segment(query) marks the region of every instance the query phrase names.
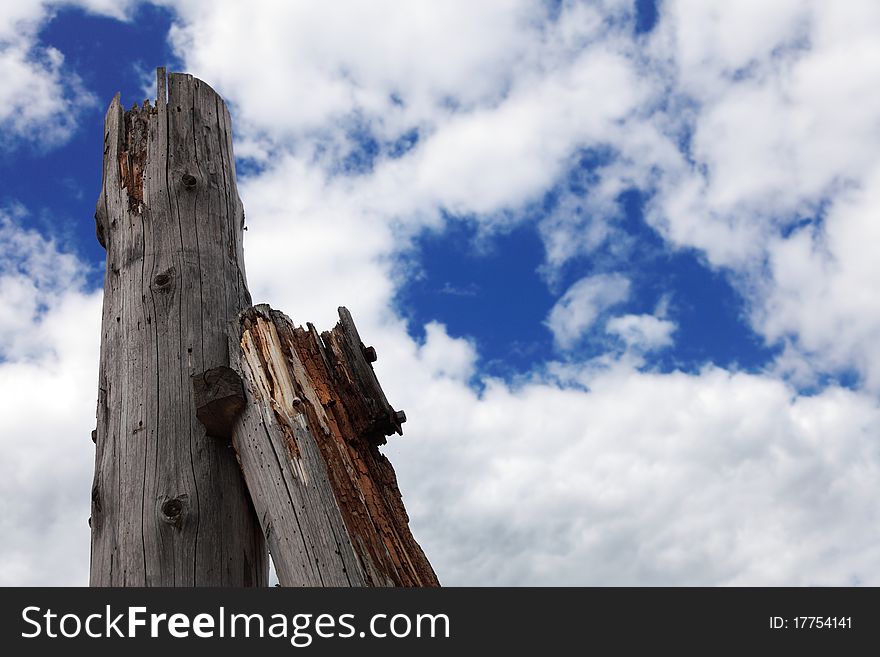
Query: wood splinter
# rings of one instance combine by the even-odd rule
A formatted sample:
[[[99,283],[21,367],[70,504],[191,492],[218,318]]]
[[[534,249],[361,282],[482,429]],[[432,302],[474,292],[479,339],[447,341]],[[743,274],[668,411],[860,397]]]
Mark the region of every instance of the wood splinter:
[[[347,308],[339,308],[340,321],[332,330],[319,334],[312,325],[297,327],[282,313],[262,304],[241,312],[238,326],[231,331],[230,364],[241,372],[247,402],[233,429],[233,443],[282,586],[439,586],[438,578],[411,533],[393,467],[378,449],[390,433],[401,433],[405,414],[394,410],[385,397]]]

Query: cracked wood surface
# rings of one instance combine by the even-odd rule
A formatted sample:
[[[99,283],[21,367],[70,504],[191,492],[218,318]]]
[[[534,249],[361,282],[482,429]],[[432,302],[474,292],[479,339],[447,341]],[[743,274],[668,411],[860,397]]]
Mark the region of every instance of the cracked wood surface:
[[[210,438],[196,416],[191,376],[229,365],[227,323],[252,303],[246,285],[242,248],[243,211],[236,187],[230,116],[221,98],[206,84],[185,74],[171,74],[166,82],[164,69],[158,70],[158,101],[124,111],[117,93],[105,116],[102,190],[96,213],[96,235],[107,252],[102,324],[95,475],[92,490],[91,584],[111,586],[259,586],[267,584],[267,553],[264,539],[229,441]]]
[[[242,247],[244,214],[236,189],[230,118],[223,101],[209,86],[191,76],[158,71],[158,100],[124,111],[117,94],[106,113],[102,189],[95,218],[97,239],[107,250],[96,431],[91,432],[97,457],[92,492],[91,584],[101,586],[264,586],[267,582],[267,544],[271,549],[282,584],[328,586],[438,586],[433,570],[411,533],[393,468],[378,449],[388,434],[401,433],[405,415],[390,406],[372,369],[376,350],[363,344],[348,311],[340,307],[340,323],[329,333],[295,327],[286,316],[265,306],[252,307],[246,284]]]
[[[376,357],[375,351],[363,345],[348,310],[339,308],[340,322],[330,331],[319,335],[313,326],[295,327],[287,316],[263,304],[243,311],[230,333],[230,366],[241,373],[247,402],[233,429],[233,442],[282,586],[438,586],[433,569],[411,533],[392,464],[378,451],[387,434],[401,433],[404,416],[389,405],[370,364]]]

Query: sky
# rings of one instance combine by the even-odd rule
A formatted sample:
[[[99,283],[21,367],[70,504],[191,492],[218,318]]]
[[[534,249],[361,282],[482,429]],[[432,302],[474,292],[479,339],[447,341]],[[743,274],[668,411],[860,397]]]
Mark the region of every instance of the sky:
[[[407,413],[406,434],[383,447],[395,467],[414,533],[444,585],[880,585],[880,295],[880,216],[880,5],[874,0],[709,1],[701,0],[376,0],[372,2],[25,0],[0,5],[0,341],[0,585],[84,585],[88,582],[89,516],[104,253],[94,236],[94,207],[100,188],[103,114],[117,90],[126,106],[154,97],[155,67],[194,74],[222,94],[232,113],[239,189],[246,211],[245,257],[251,296],[286,312],[296,322],[330,328],[345,304],[380,357],[374,367],[390,402]]]

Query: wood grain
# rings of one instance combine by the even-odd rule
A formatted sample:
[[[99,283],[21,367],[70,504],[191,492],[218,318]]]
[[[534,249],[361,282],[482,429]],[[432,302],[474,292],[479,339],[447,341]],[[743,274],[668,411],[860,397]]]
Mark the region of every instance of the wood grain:
[[[95,475],[92,490],[91,584],[101,586],[261,586],[267,584],[267,548],[229,441],[210,438],[196,416],[191,376],[228,365],[227,323],[250,304],[242,256],[243,212],[235,181],[230,118],[222,99],[206,84],[186,74],[171,74],[166,84],[164,69],[158,70],[158,100],[124,112],[117,94],[105,116],[102,192],[97,205],[96,234],[107,252],[102,323]]]
[[[282,313],[262,304],[244,311],[230,333],[231,367],[241,372],[247,401],[233,429],[233,442],[280,580],[285,586],[436,586],[440,584],[423,551],[412,536],[392,465],[378,450],[388,433],[402,433],[401,416],[389,405],[370,363],[375,356],[362,342],[348,310],[339,308],[340,322],[332,330],[319,335],[313,326],[297,327]]]
[[[221,98],[207,85],[191,76],[158,71],[158,101],[124,111],[116,94],[105,116],[102,190],[95,217],[97,238],[107,251],[101,341],[95,475],[92,490],[91,584],[98,586],[266,586],[268,544],[282,585],[292,586],[438,586],[437,576],[411,532],[393,468],[379,450],[389,434],[401,434],[406,414],[391,407],[373,371],[376,351],[363,343],[349,311],[340,307],[338,325],[319,335],[313,326],[297,327],[283,314],[264,305],[251,307],[243,261],[244,212],[236,187],[230,116]]]

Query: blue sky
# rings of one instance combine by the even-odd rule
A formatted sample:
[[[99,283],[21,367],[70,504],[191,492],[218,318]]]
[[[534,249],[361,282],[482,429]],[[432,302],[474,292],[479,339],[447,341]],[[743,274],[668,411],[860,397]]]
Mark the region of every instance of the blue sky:
[[[617,253],[620,243],[608,243],[567,263],[551,286],[541,272],[545,253],[536,224],[554,207],[561,191],[585,197],[599,157],[586,151],[542,199],[526,210],[527,217],[508,228],[481,234],[475,218],[449,213],[442,229],[419,234],[413,251],[403,255],[416,271],[397,291],[397,305],[417,340],[424,336],[423,326],[430,321],[442,322],[454,335],[471,337],[479,348],[481,372],[504,377],[523,375],[554,355],[553,335],[544,322],[560,291],[584,276],[610,268],[627,271],[635,279],[629,300],[615,307],[615,311],[648,315],[664,296],[673,301],[678,337],[668,348],[650,354],[643,367],[694,372],[707,363],[755,371],[770,363],[776,350],[764,344],[745,319],[742,299],[720,271],[714,271],[694,251],[666,252],[657,233],[644,223],[640,189],[623,190],[618,199],[620,240],[628,242],[624,257]],[[3,154],[4,201],[22,203],[30,211],[23,223],[64,241],[66,246],[97,266],[88,282],[101,284],[103,251],[94,238],[93,211],[96,192],[100,187],[100,160],[96,152],[101,139],[106,101],[119,91],[126,106],[144,99],[151,69],[159,63],[175,71],[183,67],[166,40],[174,15],[167,9],[144,5],[135,7],[128,23],[90,13],[79,7],[62,7],[38,32],[39,43],[59,50],[93,97],[79,112],[77,129],[64,144],[48,149],[21,146]],[[380,145],[367,127],[356,123],[345,133],[350,142],[329,167],[338,176],[359,176],[371,170],[377,157],[399,157],[417,141],[418,130],[407,131],[394,140]],[[599,328],[583,336],[571,353],[572,357],[595,356],[614,346]],[[635,30],[641,33],[651,30],[657,11],[652,3],[638,2]],[[240,164],[245,177],[251,170],[246,161]]]
[[[0,161],[3,179],[2,196],[5,203],[17,202],[27,206],[30,215],[24,221],[48,235],[59,236],[83,258],[100,266],[90,281],[97,285],[103,281],[103,250],[94,238],[94,208],[101,182],[100,145],[103,141],[103,118],[108,102],[118,90],[128,106],[145,98],[142,77],[156,62],[173,67],[177,62],[165,40],[170,21],[168,10],[142,5],[132,17],[138,24],[90,14],[78,7],[61,8],[53,19],[44,24],[38,35],[40,43],[64,53],[66,63],[81,79],[90,96],[76,108],[77,128],[64,143],[47,147],[23,142],[3,151]]]
[[[94,236],[93,212],[99,188],[104,111],[117,90],[126,106],[152,96],[155,66],[194,73],[226,97],[233,116],[239,185],[248,220],[245,249],[251,292],[300,321],[330,326],[338,304],[348,306],[381,355],[377,369],[390,398],[409,416],[406,439],[389,445],[416,533],[444,582],[462,584],[772,584],[877,582],[869,541],[852,538],[875,520],[867,485],[880,467],[875,437],[880,424],[880,306],[870,293],[880,276],[872,251],[880,178],[878,13],[872,2],[709,3],[686,0],[541,1],[347,4],[342,11],[300,3],[217,3],[83,0],[74,2],[26,2],[0,10],[0,67],[9,83],[0,97],[0,381],[20,408],[0,423],[5,449],[34,436],[7,464],[11,481],[57,510],[47,530],[60,541],[82,543],[79,566],[57,571],[63,581],[83,582],[88,540],[67,515],[86,514],[91,444],[65,438],[63,471],[40,455],[69,432],[88,436],[93,420],[103,253]],[[26,536],[0,547],[12,567],[0,573],[0,582],[40,582],[40,564],[55,557]],[[25,417],[43,391],[59,391],[67,400],[29,429]],[[43,463],[44,477],[22,465]]]

